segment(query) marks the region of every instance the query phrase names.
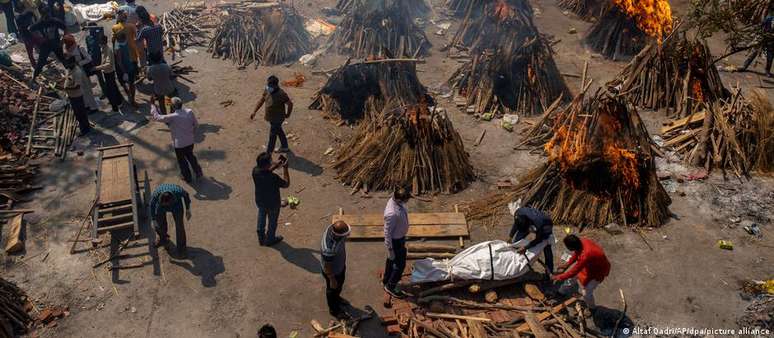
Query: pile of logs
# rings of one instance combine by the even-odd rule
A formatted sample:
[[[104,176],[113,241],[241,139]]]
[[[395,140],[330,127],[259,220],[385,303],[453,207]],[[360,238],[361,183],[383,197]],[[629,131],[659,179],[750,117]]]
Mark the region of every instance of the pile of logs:
[[[537,30],[532,20],[533,13],[531,4],[526,0],[498,0],[494,1],[471,1],[466,10],[465,17],[451,42],[450,46],[460,49],[468,49],[476,53],[497,49],[504,45],[514,44],[519,45],[524,41],[537,35]]]
[[[352,139],[342,147],[333,168],[337,171],[337,178],[355,190],[362,189],[366,192],[380,190],[391,190],[402,187],[411,187],[413,194],[438,192],[451,193],[464,189],[475,176],[461,138],[446,115],[432,110],[423,102],[407,106],[394,101],[383,104],[382,110],[369,103],[366,120],[361,123]]]
[[[516,44],[512,41],[504,45],[495,53],[483,53],[475,55],[473,59],[460,66],[449,80],[450,86],[454,88],[457,95],[465,98],[465,110],[470,114],[497,116],[504,114],[513,114],[534,115],[542,113],[550,103],[559,98],[569,99],[570,93],[553,59],[553,51],[547,40],[538,34],[521,44]]]
[[[33,320],[27,312],[32,306],[25,293],[13,283],[0,277],[0,336],[5,337],[15,337],[24,335],[28,332]]]
[[[585,37],[585,41],[589,48],[608,59],[615,60],[623,60],[628,59],[640,52],[646,46],[649,41],[649,36],[638,27],[635,19],[629,16],[615,5],[608,6],[596,23],[594,23]]]
[[[264,3],[247,2],[234,4],[218,6],[224,13],[209,43],[209,50],[213,57],[228,59],[242,68],[252,64],[256,67],[263,65],[269,66],[296,61],[299,57],[310,52],[313,48],[310,36],[304,26],[304,20],[297,12],[295,8],[283,3],[270,2]]]
[[[610,0],[558,0],[557,4],[561,9],[569,11],[579,16],[583,21],[597,21],[601,16],[604,8],[606,8]]]
[[[749,25],[757,25],[761,23],[770,10],[774,5],[771,0],[728,0],[726,2],[729,7],[734,9],[736,15],[740,22]]]
[[[613,222],[625,225],[636,223],[644,227],[657,227],[665,223],[671,215],[668,207],[672,202],[657,176],[651,139],[635,108],[624,97],[600,91],[586,103],[572,105],[555,120],[552,139],[544,146],[549,157],[546,163],[520,177],[511,191],[497,194],[471,204],[468,219],[481,219],[498,214],[506,204],[520,198],[523,205],[533,207],[548,212],[557,224],[603,226]]]
[[[713,64],[713,58],[705,42],[697,40],[690,40],[683,34],[674,34],[659,46],[654,42],[648,45],[636,56],[631,61],[617,78],[608,85],[627,95],[638,106],[656,110],[664,108],[674,110],[667,115],[681,117],[693,114],[702,103],[709,103],[728,98],[731,94],[724,86],[717,69]]]
[[[356,58],[366,58],[374,56],[385,57],[393,56],[414,58],[428,55],[431,45],[423,29],[414,22],[415,13],[411,9],[416,0],[363,0],[357,2],[354,8],[347,12],[345,16],[336,28],[329,41],[334,50],[341,54],[350,55]]]
[[[366,109],[366,102],[371,101],[377,105],[377,110],[381,110],[381,105],[387,101],[395,101],[403,105],[417,104],[422,101],[432,104],[432,100],[427,93],[427,89],[421,84],[417,76],[416,67],[417,60],[407,59],[386,59],[382,60],[374,60],[353,64],[346,63],[332,74],[325,85],[314,96],[310,109],[321,110],[330,117],[338,117],[351,123],[364,117]]]
[[[173,52],[173,56],[183,50],[192,46],[206,46],[210,39],[208,28],[214,28],[211,23],[215,14],[207,14],[206,8],[203,4],[192,4],[188,3],[184,6],[179,6],[170,11],[163,14],[159,20],[164,32],[163,39],[166,44],[167,48]]]
[[[663,147],[681,155],[687,163],[703,167],[708,171],[717,168],[722,169],[725,178],[728,170],[738,178],[749,177],[750,171],[770,172],[774,170],[774,109],[763,92],[753,91],[750,101],[741,95],[741,91],[737,90],[731,98],[714,103],[704,104],[698,112],[687,117],[671,122],[661,129],[664,140]]]
[[[398,0],[405,2],[405,4],[410,13],[415,17],[424,16],[430,11],[430,7],[426,0]],[[347,13],[352,10],[358,6],[362,3],[369,0],[338,0],[335,9],[340,13]]]

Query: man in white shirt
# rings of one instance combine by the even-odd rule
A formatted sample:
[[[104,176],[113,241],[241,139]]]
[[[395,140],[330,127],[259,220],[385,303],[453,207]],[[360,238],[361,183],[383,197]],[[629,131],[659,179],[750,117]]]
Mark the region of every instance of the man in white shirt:
[[[81,68],[76,66],[76,61],[72,58],[68,58],[63,62],[67,70],[64,84],[64,88],[67,94],[71,108],[73,111],[79,126],[81,136],[85,135],[91,130],[88,118],[88,110],[85,105],[84,101],[83,92],[81,86],[82,80],[86,77]]]
[[[110,102],[113,112],[119,112],[124,99],[119,90],[115,74],[115,56],[112,48],[108,43],[108,37],[102,34],[101,39],[102,59],[100,65],[95,66],[95,70],[99,71],[102,78],[101,84],[104,84],[103,92]]]
[[[183,107],[181,98],[176,97],[172,97],[172,114],[161,115],[157,106],[152,105],[151,111],[153,120],[166,123],[170,129],[177,159],[183,180],[191,185],[193,181],[191,173],[192,168],[197,180],[203,176],[202,169],[193,153],[195,134],[198,122],[192,110]]]

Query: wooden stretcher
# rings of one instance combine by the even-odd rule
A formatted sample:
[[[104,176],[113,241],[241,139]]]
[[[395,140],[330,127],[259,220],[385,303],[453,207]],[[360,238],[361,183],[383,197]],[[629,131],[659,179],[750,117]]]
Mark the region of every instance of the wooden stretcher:
[[[407,235],[408,238],[458,238],[461,246],[464,244],[464,238],[469,237],[469,230],[465,215],[457,211],[455,206],[455,212],[435,213],[409,213],[409,231]],[[350,239],[384,239],[384,221],[383,214],[378,214],[350,215],[346,214],[340,209],[338,215],[332,216],[332,223],[340,220],[346,222],[351,228]]]
[[[136,235],[139,229],[141,201],[139,191],[139,187],[136,170],[133,160],[132,148],[133,144],[122,144],[108,147],[98,148],[99,154],[97,165],[96,192],[96,202],[92,217],[93,222],[92,231],[92,239],[96,239],[101,234],[121,230],[126,231],[130,230]]]

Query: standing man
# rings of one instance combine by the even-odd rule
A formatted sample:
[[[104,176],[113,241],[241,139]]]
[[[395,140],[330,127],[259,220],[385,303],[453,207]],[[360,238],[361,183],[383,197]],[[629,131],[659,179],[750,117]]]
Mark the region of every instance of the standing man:
[[[16,23],[18,31],[18,39],[23,42],[31,65],[36,65],[34,51],[37,47],[37,42],[35,37],[30,30],[30,27],[34,22],[36,18],[36,9],[31,7],[32,5],[26,1],[18,2],[14,8],[16,14]]]
[[[290,184],[290,180],[288,168],[288,163],[286,158],[280,156],[280,161],[276,163],[272,163],[272,157],[271,153],[265,152],[258,155],[256,161],[256,166],[253,170],[252,174],[255,190],[255,201],[258,211],[257,232],[260,246],[271,246],[284,240],[282,236],[276,236],[277,224],[281,206],[280,188],[288,188]],[[272,171],[281,166],[283,169],[283,177],[281,178]],[[268,230],[265,229],[268,217]]]
[[[86,50],[77,43],[74,36],[68,34],[63,39],[65,50],[65,57],[74,59],[77,66],[82,70],[85,75],[82,80],[81,89],[83,92],[84,102],[90,113],[96,113],[99,109],[99,103],[93,92],[93,84],[90,79],[90,76],[95,73],[91,56]]]
[[[139,21],[136,11],[138,6],[136,5],[135,0],[126,0],[124,5],[119,6],[118,11],[124,11],[127,15],[127,22],[131,24],[136,26]]]
[[[150,65],[147,70],[147,78],[152,81],[153,89],[153,96],[152,98],[156,100],[157,104],[161,109],[161,114],[167,114],[166,101],[166,97],[172,97],[176,91],[176,87],[172,77],[172,71],[170,66],[164,62],[160,54],[152,54],[148,56]]]
[[[598,244],[591,240],[586,238],[581,239],[574,235],[568,235],[563,241],[566,247],[574,253],[567,263],[561,265],[559,269],[563,270],[573,264],[572,268],[563,273],[552,278],[555,281],[563,281],[570,278],[577,277],[583,299],[591,311],[595,310],[594,292],[601,282],[609,275],[610,269],[610,264],[606,257],[604,251]]]
[[[81,88],[81,84],[85,75],[81,69],[77,67],[74,59],[70,58],[64,60],[64,65],[66,69],[66,75],[63,87],[67,94],[69,102],[79,126],[80,132],[79,136],[85,136],[91,129],[88,118],[88,110],[85,105],[83,96],[83,92]]]
[[[182,106],[182,100],[176,96],[172,100],[172,114],[160,115],[158,109],[154,104],[151,108],[153,120],[166,123],[170,129],[176,156],[181,174],[184,181],[190,185],[193,181],[191,174],[191,168],[199,181],[203,175],[202,170],[193,152],[195,138],[195,134],[198,122],[192,110]]]
[[[137,33],[137,29],[135,25],[128,22],[128,15],[127,10],[121,10],[122,6],[118,11],[116,20],[116,24],[112,26],[114,49],[117,56],[120,73],[119,81],[124,85],[129,102],[133,107],[137,107],[135,99],[135,82],[138,70],[138,58],[139,54],[135,38]]]
[[[138,6],[136,10],[140,25],[136,39],[139,44],[145,52],[145,59],[151,62],[152,56],[155,56],[159,62],[165,62],[163,56],[163,30],[162,26],[154,22],[146,9],[142,6]]]
[[[282,126],[285,120],[290,117],[293,109],[293,103],[284,90],[279,87],[279,80],[276,76],[272,75],[267,79],[267,85],[253,112],[249,117],[253,119],[261,107],[266,104],[264,119],[270,123],[270,128],[269,139],[266,152],[273,153],[277,137],[280,139],[281,147],[277,152],[290,152],[288,142]]]
[[[326,283],[326,296],[329,312],[332,316],[338,319],[344,319],[349,317],[343,306],[344,300],[340,297],[345,279],[346,265],[346,239],[349,235],[351,230],[349,225],[342,221],[338,221],[333,224],[328,226],[323,234],[321,246],[322,268],[322,273]]]
[[[774,61],[774,35],[774,16],[770,13],[763,19],[760,27],[761,39],[761,45],[755,48],[746,60],[740,71],[746,71],[755,59],[763,52],[766,54],[766,64],[765,68],[766,76],[772,77],[771,71],[772,61]]]
[[[553,238],[553,224],[551,218],[547,215],[539,210],[533,208],[521,207],[516,212],[514,216],[514,223],[508,236],[512,239],[512,243],[516,243],[526,238],[530,232],[535,233],[535,238],[526,245],[518,250],[519,254],[524,254],[528,249],[547,241],[548,243],[543,250],[545,258],[546,270],[546,277],[550,277],[554,271],[553,254],[552,250]]]
[[[4,12],[7,30],[8,33],[13,34],[17,34],[17,28],[15,24],[14,1],[16,0],[0,0],[0,7]]]
[[[39,32],[43,38],[39,51],[37,62],[35,65],[31,83],[34,83],[36,78],[48,62],[48,58],[51,53],[54,53],[56,57],[60,62],[64,62],[65,58],[63,52],[60,31],[65,32],[66,28],[65,24],[57,18],[53,17],[50,13],[44,12],[40,21],[31,25],[28,29],[32,32]]]
[[[103,85],[103,93],[108,99],[112,108],[113,112],[119,112],[124,99],[120,92],[116,81],[115,68],[115,56],[113,50],[108,43],[108,38],[104,35],[100,36],[101,50],[101,63],[94,68],[99,72],[97,75],[103,79],[99,83]]]
[[[394,297],[401,299],[407,295],[397,288],[399,282],[403,274],[406,265],[407,253],[405,242],[409,228],[408,213],[405,205],[411,196],[407,188],[399,188],[393,192],[393,196],[387,203],[384,213],[384,238],[387,251],[387,258],[382,282],[384,287],[385,292]]]
[[[191,201],[189,195],[182,187],[174,184],[162,184],[155,189],[151,196],[150,203],[150,212],[151,216],[155,221],[155,229],[160,238],[156,241],[156,246],[165,246],[169,243],[168,226],[166,215],[167,212],[172,213],[175,223],[177,253],[184,257],[187,256],[186,234],[184,226],[183,213],[185,210],[185,216],[188,221],[191,217],[190,205]]]

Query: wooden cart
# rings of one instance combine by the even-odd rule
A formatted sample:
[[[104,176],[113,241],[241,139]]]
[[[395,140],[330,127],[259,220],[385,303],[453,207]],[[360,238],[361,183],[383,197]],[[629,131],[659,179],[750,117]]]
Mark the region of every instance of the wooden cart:
[[[133,160],[132,148],[133,144],[123,144],[100,148],[97,166],[96,197],[96,204],[93,214],[92,239],[97,240],[98,236],[106,232],[112,233],[119,230],[130,231],[133,236],[138,234],[140,222],[140,212],[142,204],[136,170]]]

